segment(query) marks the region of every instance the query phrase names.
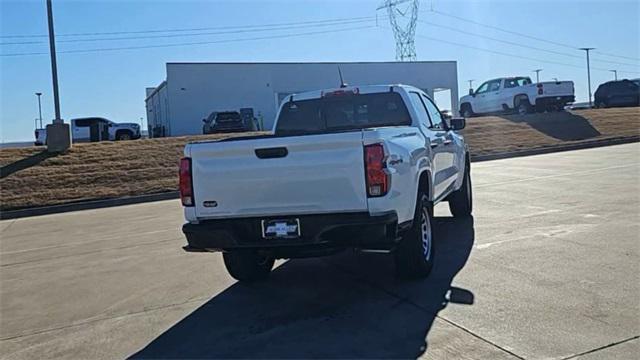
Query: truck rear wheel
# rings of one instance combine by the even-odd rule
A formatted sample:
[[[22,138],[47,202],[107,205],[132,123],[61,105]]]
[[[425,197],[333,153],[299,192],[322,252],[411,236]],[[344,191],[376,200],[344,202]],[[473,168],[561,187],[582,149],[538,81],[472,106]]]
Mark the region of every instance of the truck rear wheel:
[[[530,113],[532,109],[528,99],[527,97],[522,97],[517,100],[516,110],[517,108],[518,114],[523,115]]]
[[[252,282],[264,280],[268,277],[274,264],[274,260],[273,257],[267,255],[261,254],[254,250],[237,250],[222,253],[225,266],[230,275],[237,280],[245,282]]]
[[[432,208],[425,193],[421,191],[418,196],[418,202],[415,213],[412,227],[402,238],[395,251],[395,262],[397,275],[403,278],[423,278],[428,276],[432,269],[434,258],[434,253],[432,223]]]
[[[466,166],[462,185],[459,189],[450,195],[448,201],[450,210],[454,217],[466,217],[471,215],[472,211],[473,204],[472,197],[472,187],[470,175],[470,165],[468,161],[465,165]]]

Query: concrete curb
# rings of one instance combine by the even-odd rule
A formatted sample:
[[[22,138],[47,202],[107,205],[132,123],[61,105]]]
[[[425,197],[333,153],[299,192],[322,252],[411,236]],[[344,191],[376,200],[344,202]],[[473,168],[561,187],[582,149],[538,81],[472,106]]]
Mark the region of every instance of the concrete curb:
[[[38,207],[15,210],[5,211],[0,212],[0,219],[12,219],[42,215],[101,208],[158,201],[174,199],[179,198],[179,193],[176,191],[169,192],[136,196],[112,199],[96,200],[81,202],[50,206]],[[640,142],[640,136],[632,136],[593,141],[559,146],[511,152],[474,156],[470,157],[472,162],[478,162],[501,159],[567,151],[638,142]]]
[[[6,211],[0,212],[0,219],[12,219],[42,215],[52,214],[83,210],[95,209],[133,204],[166,200],[175,199],[179,198],[179,192],[175,191],[169,192],[119,198],[87,201],[49,206],[37,207]]]

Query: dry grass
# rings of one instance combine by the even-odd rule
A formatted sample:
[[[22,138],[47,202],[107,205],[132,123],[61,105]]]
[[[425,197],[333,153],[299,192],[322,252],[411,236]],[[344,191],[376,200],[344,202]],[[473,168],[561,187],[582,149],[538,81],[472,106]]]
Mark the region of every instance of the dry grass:
[[[67,153],[47,158],[42,154],[43,148],[0,149],[0,164],[3,168],[0,183],[1,202],[0,210],[59,204],[80,201],[157,193],[177,190],[177,164],[186,143],[193,140],[220,139],[241,134],[222,134],[218,135],[139,140],[126,142],[108,142],[76,145]],[[572,114],[566,113],[541,114],[522,116],[518,115],[482,117],[469,119],[464,134],[470,145],[472,155],[479,155],[548,147],[554,147],[580,142],[611,138],[640,136],[640,108],[620,108],[613,109],[576,111]],[[5,176],[25,164],[24,168]]]
[[[470,147],[472,156],[484,155],[553,147],[561,147],[570,144],[599,140],[618,138],[636,137],[640,136],[640,108],[621,108],[582,110],[571,112],[532,114],[523,116],[517,115],[489,116],[468,119],[466,128],[463,133]]]

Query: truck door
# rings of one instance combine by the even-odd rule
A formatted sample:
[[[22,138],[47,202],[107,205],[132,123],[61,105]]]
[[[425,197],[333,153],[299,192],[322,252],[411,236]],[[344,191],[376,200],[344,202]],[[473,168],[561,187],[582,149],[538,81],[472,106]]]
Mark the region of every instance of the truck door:
[[[432,198],[435,199],[440,197],[443,192],[443,177],[441,172],[446,167],[445,163],[446,161],[442,158],[445,145],[445,132],[437,130],[431,122],[423,95],[416,92],[409,92],[412,104],[416,111],[422,132],[426,138],[425,148],[430,149],[431,159],[431,167],[433,183],[432,186],[433,191]]]
[[[486,106],[486,112],[496,112],[502,110],[501,95],[502,90],[501,87],[502,79],[494,80],[488,82],[488,88],[487,92],[484,97]]]
[[[489,86],[489,82],[486,82],[479,86],[474,94],[472,102],[472,107],[474,112],[479,113],[483,113],[488,111],[487,108],[486,97],[488,90]]]
[[[430,130],[434,131],[438,143],[436,159],[436,179],[437,187],[436,192],[441,195],[449,189],[457,179],[458,171],[458,165],[456,148],[452,133],[449,131],[444,123],[444,118],[437,107],[432,100],[423,94],[422,99],[425,105],[432,125]]]

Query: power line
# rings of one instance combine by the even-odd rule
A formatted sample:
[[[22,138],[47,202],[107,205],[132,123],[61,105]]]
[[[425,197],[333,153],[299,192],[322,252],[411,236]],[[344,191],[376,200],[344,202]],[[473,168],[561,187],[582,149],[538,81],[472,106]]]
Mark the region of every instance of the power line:
[[[106,41],[134,40],[147,39],[169,38],[203,36],[246,33],[272,31],[287,30],[305,28],[322,27],[340,25],[346,25],[371,22],[374,19],[369,19],[365,20],[354,20],[330,23],[326,23],[310,25],[283,26],[266,29],[254,29],[234,30],[210,32],[196,33],[169,34],[157,35],[133,36],[124,37],[106,38],[71,39],[57,41],[57,43],[95,42]],[[13,45],[36,44],[46,43],[46,41],[23,41],[21,42],[2,42],[0,45]]]
[[[422,38],[427,39],[433,41],[444,43],[449,45],[462,47],[468,49],[472,49],[489,53],[516,58],[543,63],[553,64],[558,65],[582,69],[583,67],[577,65],[554,61],[535,58],[517,55],[489,49],[478,47],[467,44],[460,43],[444,40],[437,38],[427,36],[420,34],[416,34],[416,36]],[[591,68],[595,70],[608,71],[608,69],[596,68]],[[625,73],[639,73],[637,72],[629,71],[625,71]]]
[[[418,22],[428,25],[441,28],[460,33],[467,35],[486,39],[510,45],[554,54],[580,59],[582,59],[582,56],[567,53],[523,44],[506,40],[496,38],[463,30],[458,29],[454,27],[438,24],[423,20],[418,20]],[[614,61],[602,60],[596,60],[592,60],[595,61],[620,65],[633,66],[637,68],[638,64],[634,64],[624,63]]]
[[[151,33],[181,32],[219,30],[236,29],[261,28],[313,24],[338,22],[353,20],[375,20],[376,16],[368,16],[366,17],[360,17],[340,18],[306,21],[298,22],[274,23],[247,25],[224,26],[212,27],[190,28],[162,29],[153,29],[133,31],[101,32],[69,33],[56,35],[56,37],[68,37],[89,36],[112,35],[140,34]],[[0,38],[46,38],[48,34],[43,34],[29,35],[23,34],[21,35],[0,35]]]
[[[432,12],[444,16],[456,19],[462,21],[489,28],[503,32],[527,38],[538,41],[544,42],[558,46],[572,49],[573,50],[580,50],[575,46],[571,45],[550,40],[514,31],[491,25],[479,22],[469,19],[435,10],[429,10]],[[640,59],[602,52],[598,52],[598,54],[622,58],[630,59],[636,61],[640,61]]]
[[[58,51],[57,53],[83,53],[102,52],[128,50],[159,48],[174,47],[189,46],[210,44],[229,43],[262,40],[297,37],[340,32],[373,28],[376,26],[362,26],[358,27],[353,27],[311,32],[288,34],[284,34],[267,36],[235,39],[226,39],[210,41],[179,43],[154,45],[105,48],[83,49]],[[0,54],[0,57],[17,57],[22,56],[45,55],[49,53],[45,52],[32,52],[30,53],[12,53]]]

